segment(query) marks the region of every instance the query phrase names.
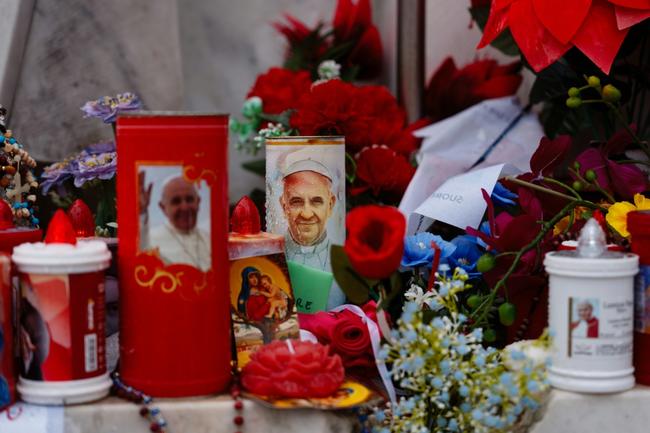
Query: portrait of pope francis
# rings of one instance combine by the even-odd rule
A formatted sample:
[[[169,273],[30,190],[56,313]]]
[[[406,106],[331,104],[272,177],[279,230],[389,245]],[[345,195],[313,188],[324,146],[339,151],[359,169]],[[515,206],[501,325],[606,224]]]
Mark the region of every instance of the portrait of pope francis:
[[[187,264],[207,272],[211,267],[211,245],[209,232],[199,227],[198,221],[202,200],[195,184],[186,180],[181,174],[168,175],[154,190],[154,182],[147,183],[147,172],[156,168],[152,166],[151,170],[140,170],[139,174],[140,214],[140,250],[145,251],[157,249],[160,257],[165,264]],[[152,193],[156,189],[158,197],[152,200]]]

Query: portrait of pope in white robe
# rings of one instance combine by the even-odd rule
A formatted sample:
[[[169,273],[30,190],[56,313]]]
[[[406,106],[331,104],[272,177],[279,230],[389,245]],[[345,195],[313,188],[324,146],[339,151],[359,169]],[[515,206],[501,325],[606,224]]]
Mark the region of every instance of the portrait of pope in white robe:
[[[167,173],[172,167],[152,167],[147,170],[139,170],[140,218],[140,250],[145,251],[157,249],[160,257],[165,264],[186,264],[204,271],[210,270],[212,264],[211,253],[211,242],[209,232],[199,226],[199,219],[202,202],[202,198],[195,183],[187,181],[181,174],[181,167],[178,167],[178,174],[167,174],[163,180],[155,179],[148,182],[147,175],[160,178],[161,173]]]

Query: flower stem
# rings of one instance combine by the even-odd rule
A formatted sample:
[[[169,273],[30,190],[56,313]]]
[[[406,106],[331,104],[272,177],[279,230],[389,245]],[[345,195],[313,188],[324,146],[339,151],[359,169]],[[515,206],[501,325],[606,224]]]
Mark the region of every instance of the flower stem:
[[[577,207],[586,207],[592,209],[600,209],[600,206],[592,202],[584,200],[573,200],[568,204],[557,214],[550,220],[544,223],[540,231],[534,239],[528,244],[518,251],[511,265],[505,274],[496,284],[490,293],[471,315],[473,318],[477,317],[474,321],[474,327],[478,326],[486,319],[500,288],[505,287],[507,281],[512,275],[520,263],[523,256],[529,251],[536,247],[546,235],[560,220],[570,213]]]
[[[505,177],[506,181],[514,183],[534,190],[552,195],[572,201],[576,200],[576,197],[571,196],[530,182],[519,179],[513,176]]]
[[[574,189],[565,184],[564,183],[552,178],[544,177],[543,179],[545,182],[554,184],[564,188],[570,192],[574,195],[576,199],[581,200],[582,198],[578,192]]]

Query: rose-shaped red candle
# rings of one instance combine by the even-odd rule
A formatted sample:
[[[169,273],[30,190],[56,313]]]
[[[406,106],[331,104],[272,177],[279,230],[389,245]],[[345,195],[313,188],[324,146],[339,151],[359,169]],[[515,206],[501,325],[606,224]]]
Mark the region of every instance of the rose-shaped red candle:
[[[294,340],[273,341],[262,347],[251,356],[251,360],[242,371],[242,384],[249,391],[258,395],[291,398],[320,398],[332,395],[342,384],[345,376],[341,358],[337,355],[330,355],[328,346],[310,342]]]
[[[364,277],[374,279],[388,278],[398,267],[404,251],[405,218],[395,207],[370,205],[355,208],[347,215],[346,224],[348,236],[345,243],[344,249],[355,271]]]

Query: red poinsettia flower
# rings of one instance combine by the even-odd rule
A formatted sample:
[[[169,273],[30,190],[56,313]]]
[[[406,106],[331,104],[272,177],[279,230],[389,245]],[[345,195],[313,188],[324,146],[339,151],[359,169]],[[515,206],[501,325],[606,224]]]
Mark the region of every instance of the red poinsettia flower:
[[[631,199],[636,193],[640,193],[646,190],[648,185],[647,178],[643,171],[633,164],[622,164],[610,159],[610,155],[622,154],[627,147],[632,143],[631,137],[627,131],[623,130],[613,135],[611,139],[606,143],[598,148],[591,148],[586,150],[579,155],[576,160],[580,165],[580,174],[584,177],[587,170],[593,170],[596,175],[596,180],[599,186],[610,193],[614,193],[624,199]],[[633,124],[632,128],[636,128]]]
[[[507,96],[515,94],[522,81],[522,77],[519,72],[521,65],[517,62],[501,66],[495,60],[487,59],[474,61],[460,69],[457,68],[452,57],[447,57],[432,76],[425,92],[425,112],[435,122],[455,114],[483,100]]]
[[[297,102],[295,114],[291,118],[291,126],[299,131],[301,135],[343,135],[346,139],[346,147],[349,153],[355,153],[372,144],[399,143],[399,135],[403,130],[406,118],[404,110],[400,107],[392,94],[384,86],[369,86],[357,87],[341,80],[330,80],[324,83],[316,85]]]
[[[482,48],[490,43],[504,30],[509,27],[515,41],[532,68],[538,72],[557,60],[570,48],[576,47],[606,73],[610,71],[613,61],[631,26],[642,21],[650,16],[650,2],[646,0],[573,0],[568,2],[564,0],[493,0],[488,20],[484,29],[483,37],[478,46]]]
[[[378,196],[382,194],[397,198],[402,196],[415,172],[415,167],[412,166],[405,157],[386,146],[372,145],[374,146],[364,148],[355,158],[357,166],[356,175],[359,181],[356,186],[352,188],[351,194],[356,195],[366,191],[370,190],[374,196]]]
[[[248,97],[256,96],[262,99],[263,103],[262,110],[268,114],[279,114],[294,107],[301,96],[309,92],[312,83],[310,75],[307,71],[301,71],[295,72],[284,68],[272,67],[264,74],[259,75],[247,96]]]
[[[289,67],[294,70],[298,69],[315,70],[318,66],[331,45],[331,39],[325,34],[321,32],[322,24],[319,23],[312,29],[296,18],[289,14],[284,15],[286,22],[277,22],[273,23],[274,28],[286,38],[288,43],[285,56],[285,66]]]
[[[354,44],[346,60],[347,66],[359,66],[357,77],[363,79],[371,79],[376,77],[380,74],[383,59],[381,38],[378,29],[372,22],[372,12],[369,0],[360,0],[355,4],[350,0],[338,0],[333,20],[334,46],[339,46],[345,44]]]
[[[396,208],[388,206],[367,205],[357,207],[348,213],[346,220],[347,237],[344,247],[345,252],[349,259],[352,266],[357,273],[365,278],[376,279],[387,278],[398,268],[403,254],[406,223],[404,216]]]

